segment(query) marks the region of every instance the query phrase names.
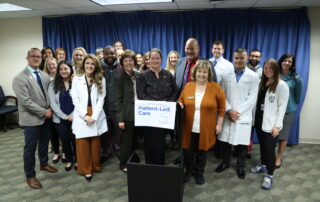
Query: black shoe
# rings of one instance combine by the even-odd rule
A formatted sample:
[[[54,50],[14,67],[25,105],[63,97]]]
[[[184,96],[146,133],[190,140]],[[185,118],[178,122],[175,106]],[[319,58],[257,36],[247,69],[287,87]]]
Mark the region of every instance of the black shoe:
[[[85,176],[85,179],[89,182],[90,182],[92,178],[92,174],[91,176]]]
[[[229,165],[222,163],[215,169],[215,172],[219,173],[224,171],[225,169],[229,167]]]
[[[70,167],[65,166],[65,170],[68,171],[70,171],[73,165],[73,163],[71,163]]]
[[[205,183],[205,180],[203,174],[199,174],[195,176],[196,184],[201,185]]]
[[[77,171],[77,165],[74,166],[75,171]]]
[[[67,159],[65,158],[61,158],[61,161],[64,163],[68,162],[67,161]]]
[[[58,163],[60,159],[60,155],[59,154],[57,159],[52,159],[52,161],[54,164]]]
[[[175,165],[181,164],[181,156],[180,156],[174,160],[173,163]]]
[[[237,168],[237,174],[240,179],[244,179],[246,174],[245,175],[245,171],[243,167],[239,167],[241,168]]]

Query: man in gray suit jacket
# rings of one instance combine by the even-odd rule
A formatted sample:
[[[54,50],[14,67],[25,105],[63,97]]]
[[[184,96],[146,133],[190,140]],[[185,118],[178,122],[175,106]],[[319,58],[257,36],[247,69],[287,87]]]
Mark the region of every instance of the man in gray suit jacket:
[[[48,164],[48,146],[50,134],[50,125],[51,123],[49,119],[52,117],[52,111],[49,107],[49,99],[47,90],[50,82],[49,76],[45,73],[39,70],[42,58],[40,50],[36,48],[32,48],[28,51],[27,58],[28,64],[25,69],[16,76],[13,80],[13,89],[18,100],[19,124],[24,127],[25,144],[23,157],[24,163],[24,170],[26,177],[26,181],[29,186],[34,189],[38,189],[42,188],[41,183],[36,179],[35,164],[35,152],[38,144],[38,153],[40,161],[40,169],[52,173],[56,172],[58,170]]]

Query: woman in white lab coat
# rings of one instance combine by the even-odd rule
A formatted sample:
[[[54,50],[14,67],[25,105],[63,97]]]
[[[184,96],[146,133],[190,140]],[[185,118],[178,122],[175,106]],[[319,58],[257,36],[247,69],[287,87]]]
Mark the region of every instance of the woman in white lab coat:
[[[264,64],[263,73],[259,87],[258,99],[257,101],[255,113],[255,121],[254,126],[256,130],[260,145],[261,163],[255,167],[250,170],[251,173],[268,173],[261,186],[265,189],[270,189],[272,185],[273,179],[273,174],[275,167],[275,148],[277,141],[279,133],[283,127],[283,119],[285,114],[289,96],[289,90],[288,85],[284,81],[280,79],[280,69],[278,63],[273,59],[268,59]]]
[[[92,54],[88,54],[84,59],[78,75],[75,76],[73,80],[73,85],[71,91],[72,100],[75,107],[73,118],[72,128],[73,132],[76,136],[77,157],[78,169],[78,173],[85,175],[85,179],[89,182],[92,178],[93,172],[101,172],[100,159],[100,135],[108,131],[106,117],[103,109],[104,99],[106,93],[105,80],[103,76],[103,72],[99,62],[96,56]]]

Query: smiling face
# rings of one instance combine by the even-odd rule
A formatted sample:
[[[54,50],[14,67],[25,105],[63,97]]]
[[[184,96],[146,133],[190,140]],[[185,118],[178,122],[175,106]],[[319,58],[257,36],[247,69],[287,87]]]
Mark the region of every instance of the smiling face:
[[[140,67],[141,66],[143,62],[143,56],[140,54],[138,54],[134,57],[136,57],[137,63]]]
[[[200,66],[196,71],[196,82],[200,82],[203,83],[208,81],[209,72],[208,72],[207,68],[203,67]]]
[[[150,67],[153,69],[159,69],[161,65],[162,61],[160,54],[156,52],[151,52],[150,57],[150,61],[149,59],[150,65]]]
[[[261,52],[257,51],[251,51],[250,55],[249,56],[249,64],[253,66],[254,67],[259,64],[259,63],[261,59]]]
[[[213,56],[217,59],[221,57],[224,52],[224,49],[222,44],[214,44],[212,48],[212,52]]]
[[[66,55],[64,51],[62,50],[60,50],[57,55],[56,57],[57,57],[58,62],[65,60],[66,60]]]
[[[116,58],[116,54],[115,49],[111,48],[107,48],[109,49],[104,49],[103,52],[103,56],[105,63],[109,64],[113,64],[115,62]]]
[[[123,60],[123,64],[125,71],[129,72],[127,73],[131,73],[133,72],[134,64],[134,60],[132,58],[128,57],[129,58],[124,58]]]
[[[116,50],[121,49],[123,50],[123,46],[121,42],[119,42],[119,41],[115,43],[114,46]]]
[[[175,66],[177,63],[178,59],[178,55],[174,53],[171,53],[169,57],[169,61],[170,65]]]
[[[48,59],[47,64],[46,62],[47,66],[48,67],[46,67],[49,73],[56,73],[57,69],[57,63],[55,59]]]
[[[193,59],[197,57],[198,57],[198,56],[200,49],[198,44],[196,40],[192,39],[190,39],[186,42],[185,49],[185,53],[188,59]]]
[[[65,79],[69,79],[71,76],[71,68],[66,64],[61,64],[59,68],[59,72],[62,78],[65,80]]]
[[[289,72],[291,67],[292,67],[293,59],[292,57],[287,57],[289,58],[283,59],[285,60],[281,63],[282,69],[284,72]]]
[[[41,52],[38,50],[34,49],[34,50],[29,51],[26,60],[27,58],[28,64],[29,66],[35,69],[38,69],[39,65],[40,67],[41,61],[41,57],[42,59]]]
[[[84,57],[84,53],[80,50],[76,50],[74,56],[74,60],[77,65],[81,65],[83,61]]]
[[[272,80],[274,76],[274,72],[273,69],[272,69],[270,64],[268,63],[267,62],[264,66],[263,70],[264,74],[267,78],[271,80],[271,78]]]
[[[48,57],[49,58],[53,57],[53,52],[49,49],[45,49],[43,53],[43,58],[45,61]]]
[[[93,74],[95,70],[95,63],[93,59],[89,58],[88,57],[84,63],[85,74],[90,76],[93,75]]]

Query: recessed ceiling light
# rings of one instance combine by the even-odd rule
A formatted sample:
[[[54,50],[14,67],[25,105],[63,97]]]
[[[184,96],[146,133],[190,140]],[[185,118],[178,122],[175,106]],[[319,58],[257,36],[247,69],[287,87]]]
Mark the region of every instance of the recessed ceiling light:
[[[0,12],[3,11],[19,11],[28,10],[32,10],[32,9],[19,6],[13,5],[14,4],[4,3],[0,3]]]
[[[98,4],[103,5],[113,5],[130,4],[136,4],[153,3],[163,3],[174,2],[174,0],[90,0]]]

